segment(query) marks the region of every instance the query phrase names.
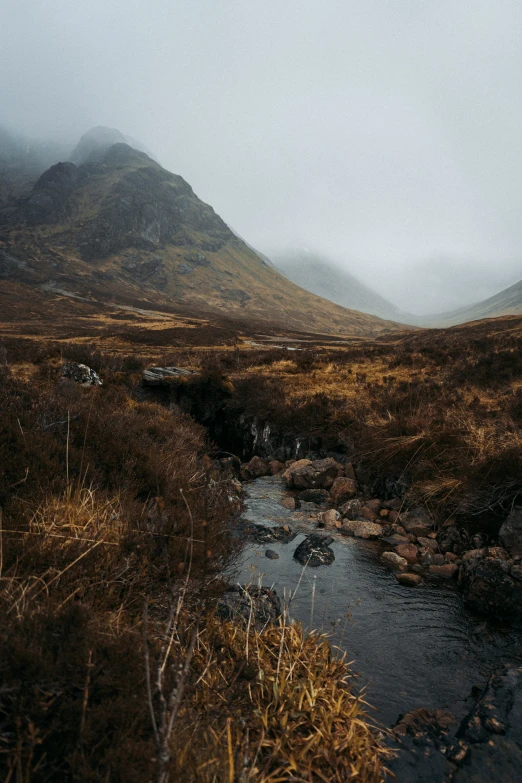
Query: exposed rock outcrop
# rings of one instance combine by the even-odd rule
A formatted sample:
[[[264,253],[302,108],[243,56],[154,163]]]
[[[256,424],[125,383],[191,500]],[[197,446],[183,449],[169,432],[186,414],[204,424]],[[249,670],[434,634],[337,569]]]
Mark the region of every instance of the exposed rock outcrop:
[[[97,386],[102,385],[102,382],[98,375],[94,370],[83,364],[74,362],[66,362],[62,365],[61,372],[61,376],[84,386]]]

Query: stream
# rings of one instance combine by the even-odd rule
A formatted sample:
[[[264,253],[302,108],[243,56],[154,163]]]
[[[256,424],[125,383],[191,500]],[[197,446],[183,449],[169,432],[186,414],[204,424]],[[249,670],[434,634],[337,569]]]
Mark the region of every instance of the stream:
[[[382,544],[343,536],[333,531],[335,560],[332,565],[305,569],[292,557],[296,547],[315,526],[307,513],[292,512],[281,505],[281,497],[287,493],[278,477],[265,477],[244,485],[246,509],[242,518],[251,522],[268,526],[286,524],[300,534],[288,544],[246,544],[233,571],[234,579],[241,584],[252,583],[275,588],[282,601],[296,591],[289,608],[290,615],[309,629],[319,629],[329,634],[332,645],[345,652],[359,676],[358,687],[365,688],[365,697],[377,710],[375,716],[382,724],[393,725],[400,714],[419,707],[449,709],[462,718],[468,709],[467,700],[474,685],[482,685],[490,674],[504,663],[522,661],[522,632],[485,621],[467,610],[454,582],[428,582],[417,588],[401,586],[379,560]],[[264,555],[267,549],[275,551],[280,559],[270,560]]]

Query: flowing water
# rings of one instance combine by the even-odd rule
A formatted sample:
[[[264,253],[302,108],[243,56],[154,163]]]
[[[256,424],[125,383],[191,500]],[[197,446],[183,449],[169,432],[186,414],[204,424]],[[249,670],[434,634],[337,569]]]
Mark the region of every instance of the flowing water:
[[[376,717],[384,724],[393,724],[399,714],[418,707],[449,708],[459,716],[466,712],[466,700],[474,685],[482,685],[487,677],[503,663],[522,660],[522,634],[512,629],[495,626],[472,614],[466,609],[454,583],[429,582],[418,588],[401,587],[392,573],[379,563],[380,544],[337,535],[331,547],[336,555],[333,565],[305,569],[292,557],[296,547],[315,526],[304,513],[287,511],[280,503],[284,491],[279,478],[266,477],[245,485],[247,507],[243,518],[264,525],[287,524],[300,533],[290,544],[250,544],[245,547],[235,570],[235,579],[241,583],[258,583],[275,588],[282,599],[297,591],[290,605],[290,614],[309,628],[321,629],[330,634],[332,643],[345,651],[359,675],[359,684],[366,687],[366,698],[377,710]],[[279,560],[270,560],[264,556],[268,547],[279,554]]]

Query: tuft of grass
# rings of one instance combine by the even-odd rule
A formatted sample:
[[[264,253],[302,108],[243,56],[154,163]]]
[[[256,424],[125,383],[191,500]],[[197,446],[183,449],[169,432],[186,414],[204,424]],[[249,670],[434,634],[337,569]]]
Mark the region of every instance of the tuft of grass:
[[[305,634],[300,624],[283,622],[262,632],[252,631],[249,638],[246,630],[230,623],[224,623],[211,616],[207,618],[198,639],[194,661],[194,676],[198,685],[185,705],[181,721],[177,727],[173,757],[175,779],[183,779],[188,769],[193,769],[194,782],[248,781],[252,783],[277,783],[296,781],[311,783],[356,781],[360,783],[377,783],[384,779],[386,759],[390,756],[383,742],[384,735],[373,728],[363,698],[355,695],[350,684],[353,674],[344,657],[336,657],[326,637],[318,633]],[[251,652],[247,661],[245,653],[247,645]]]

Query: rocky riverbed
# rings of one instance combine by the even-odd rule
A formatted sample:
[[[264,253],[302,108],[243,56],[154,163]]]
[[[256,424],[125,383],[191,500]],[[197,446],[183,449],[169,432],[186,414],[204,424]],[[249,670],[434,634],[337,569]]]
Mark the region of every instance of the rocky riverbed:
[[[332,458],[291,460],[285,464],[275,461],[266,461],[256,456],[241,468],[241,477],[246,481],[269,475],[279,476],[285,488],[292,491],[282,501],[286,508],[301,512],[311,525],[361,539],[382,541],[384,551],[380,552],[383,564],[395,573],[397,582],[414,588],[430,578],[457,580],[467,602],[474,610],[498,618],[522,620],[522,509],[514,507],[501,527],[498,540],[490,541],[448,521],[443,526],[437,526],[425,507],[407,507],[401,497],[392,495],[381,499],[366,496],[360,492],[355,469],[350,462],[341,463]],[[307,548],[316,554],[310,554],[309,565],[318,565],[323,562],[317,554],[320,548],[320,540],[314,532],[315,545],[303,544],[298,555],[299,560]],[[325,550],[324,557],[333,559]]]
[[[377,718],[387,725],[393,724],[401,713],[420,707],[452,709],[461,718],[468,710],[467,699],[473,687],[485,683],[489,675],[505,662],[522,661],[521,646],[522,635],[510,625],[475,615],[466,606],[455,580],[427,576],[419,587],[413,589],[397,581],[395,573],[380,560],[386,543],[347,536],[337,529],[319,533],[332,539],[327,545],[335,557],[330,565],[304,566],[293,555],[309,535],[317,533],[316,511],[289,509],[287,499],[293,497],[278,476],[266,476],[245,484],[245,509],[243,517],[250,539],[244,548],[234,575],[235,582],[273,587],[280,598],[290,604],[289,613],[308,627],[320,628],[331,634],[332,642],[346,652],[360,674],[360,685],[368,687],[368,700],[378,709]],[[275,559],[266,556],[267,549],[277,555]]]
[[[395,726],[392,746],[400,752],[390,766],[400,783],[443,783],[452,779],[485,783],[493,780],[512,781],[522,779],[517,719],[522,690],[522,632],[507,623],[477,615],[470,610],[455,578],[439,578],[424,567],[421,583],[414,587],[395,578],[401,573],[415,575],[415,571],[399,571],[382,554],[395,554],[383,537],[370,539],[347,535],[339,525],[317,530],[324,513],[305,499],[295,509],[296,488],[289,489],[280,475],[259,477],[244,484],[245,502],[242,533],[249,537],[234,574],[234,581],[275,591],[292,616],[309,628],[319,628],[330,634],[331,642],[349,657],[359,675],[355,686],[365,690],[368,701],[376,708],[375,719],[386,726]],[[329,551],[334,556],[313,565],[308,560],[312,551]],[[477,767],[484,764],[484,773],[477,776]],[[506,777],[495,777],[495,770],[503,773]],[[305,550],[304,559],[298,549]]]

